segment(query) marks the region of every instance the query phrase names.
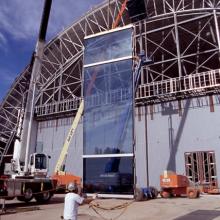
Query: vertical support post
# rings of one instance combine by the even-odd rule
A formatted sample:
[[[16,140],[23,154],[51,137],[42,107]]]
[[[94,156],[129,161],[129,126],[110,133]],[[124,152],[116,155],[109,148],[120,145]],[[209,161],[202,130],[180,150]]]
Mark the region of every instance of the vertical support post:
[[[143,34],[142,27],[142,21],[139,22],[139,26],[140,36],[139,34],[140,38],[139,40],[140,48],[140,52],[144,50],[143,45],[143,39],[142,32]],[[141,84],[145,83],[144,82],[143,77],[143,69],[139,70],[142,72],[140,72]],[[147,51],[144,52],[147,53]]]
[[[145,135],[146,151],[146,183],[148,188],[149,186],[149,167],[148,152],[148,134],[147,123],[148,125],[147,116],[147,104],[145,107]]]
[[[153,104],[149,106],[150,108],[150,112],[151,120],[153,120],[154,119],[153,114]]]
[[[110,0],[108,2],[108,10],[107,17],[108,15],[107,20],[107,21],[108,25],[107,23],[108,27],[108,30],[110,30]]]
[[[182,104],[181,100],[178,100],[178,108],[179,116],[182,116],[183,115],[182,110]]]
[[[210,112],[214,112],[215,111],[214,108],[214,104],[213,95],[210,95],[209,98],[209,100]]]
[[[63,74],[60,74],[59,81],[59,85],[58,98],[59,103],[61,101],[61,97],[62,93],[61,95],[62,88]],[[59,71],[64,71],[62,70],[63,68],[63,66],[61,64],[61,70]]]
[[[178,24],[176,12],[174,12],[174,21],[175,33],[176,41],[177,53],[178,65],[179,77],[183,76],[182,75],[181,61],[180,54],[181,56],[180,51],[179,39]]]

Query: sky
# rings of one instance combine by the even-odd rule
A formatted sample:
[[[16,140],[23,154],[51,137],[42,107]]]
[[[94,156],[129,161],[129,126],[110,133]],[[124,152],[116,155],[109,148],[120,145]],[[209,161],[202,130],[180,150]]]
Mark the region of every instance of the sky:
[[[44,2],[44,0],[0,0],[0,103],[7,93],[16,77],[23,71],[30,61],[32,52],[34,51],[36,43],[40,25]],[[102,0],[53,0],[47,34],[47,42],[64,29],[76,21],[94,6],[104,1]]]

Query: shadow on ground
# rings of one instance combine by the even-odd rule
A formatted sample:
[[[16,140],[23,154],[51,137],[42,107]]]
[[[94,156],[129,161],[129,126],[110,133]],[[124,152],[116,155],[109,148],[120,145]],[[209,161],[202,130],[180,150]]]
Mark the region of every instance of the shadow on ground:
[[[191,212],[186,215],[173,219],[175,220],[212,220],[220,216],[220,211],[210,210],[198,210]]]
[[[64,197],[58,197],[54,196],[48,203],[39,203],[34,200],[34,199],[31,201],[27,203],[23,202],[19,202],[19,201],[15,199],[13,200],[6,200],[5,203],[5,207],[6,208],[2,209],[2,205],[0,203],[0,217],[1,215],[14,214],[20,212],[34,211],[42,209],[40,208],[45,205],[49,206],[51,205],[64,203]]]

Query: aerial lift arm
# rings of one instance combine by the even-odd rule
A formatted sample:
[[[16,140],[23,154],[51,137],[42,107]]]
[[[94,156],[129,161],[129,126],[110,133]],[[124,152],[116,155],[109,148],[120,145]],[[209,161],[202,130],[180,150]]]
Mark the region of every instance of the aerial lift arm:
[[[79,108],[75,117],[66,139],[61,152],[59,158],[55,167],[54,173],[58,173],[56,174],[63,173],[61,172],[65,170],[61,167],[64,167],[63,163],[67,155],[70,143],[77,127],[83,112],[84,106],[84,101],[82,100],[80,104]]]
[[[82,100],[80,104],[79,108],[75,117],[64,144],[61,151],[60,155],[55,167],[54,173],[52,177],[52,179],[56,180],[57,182],[57,188],[62,190],[65,189],[70,182],[73,182],[79,185],[81,184],[81,177],[70,174],[65,172],[65,166],[64,162],[67,156],[70,143],[71,143],[72,138],[74,135],[77,127],[79,123],[81,117],[83,113],[84,105],[84,101]]]

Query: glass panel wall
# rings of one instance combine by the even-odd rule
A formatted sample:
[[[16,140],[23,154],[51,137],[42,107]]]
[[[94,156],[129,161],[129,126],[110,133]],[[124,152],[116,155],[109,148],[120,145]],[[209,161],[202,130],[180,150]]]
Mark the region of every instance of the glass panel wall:
[[[85,192],[132,194],[134,181],[133,174],[133,85],[132,62],[132,46],[131,44],[132,32],[131,28],[86,39],[85,48],[84,83],[84,132],[84,156],[84,173],[83,180]],[[120,60],[114,61],[115,58],[120,58]],[[97,61],[102,63],[97,65]],[[123,183],[125,187],[122,187]]]
[[[124,57],[133,55],[132,54],[132,40],[131,36],[132,30],[130,29],[127,29],[123,30],[95,37],[88,39],[85,42],[85,48],[84,65],[92,64],[94,63],[101,62]]]
[[[116,194],[133,194],[133,159],[130,157],[114,157],[112,158],[85,158],[84,161],[84,189],[87,193],[100,192],[107,194],[113,193]]]
[[[132,71],[131,73],[132,63],[131,59],[114,63],[100,65],[97,71],[97,67],[90,67],[85,69],[85,75],[84,92],[85,96],[84,119],[84,155],[95,154],[99,154],[128,153],[133,153],[133,148],[132,144],[133,136],[133,120],[132,116],[133,112],[132,102],[133,98],[132,91]],[[98,74],[97,75],[96,79],[91,88],[90,85],[94,73]]]

